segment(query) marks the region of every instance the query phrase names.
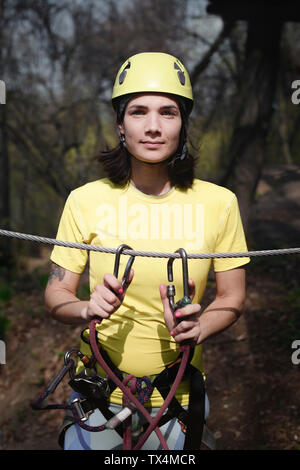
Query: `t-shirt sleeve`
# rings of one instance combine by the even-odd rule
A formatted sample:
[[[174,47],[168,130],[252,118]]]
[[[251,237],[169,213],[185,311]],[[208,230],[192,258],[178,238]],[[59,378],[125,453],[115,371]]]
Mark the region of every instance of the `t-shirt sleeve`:
[[[74,194],[71,192],[66,201],[60,221],[56,238],[57,240],[74,242],[77,243],[84,243],[85,239],[83,219],[76,201]],[[55,246],[50,257],[51,261],[66,269],[79,274],[83,272],[88,259],[88,254],[86,250],[77,249],[55,245]]]
[[[238,203],[236,196],[232,192],[232,197],[225,208],[219,221],[218,232],[216,243],[215,252],[218,253],[243,252],[248,252],[241,218]],[[216,258],[213,260],[214,270],[218,272],[232,269],[243,265],[250,262],[250,257],[241,257],[239,258]]]

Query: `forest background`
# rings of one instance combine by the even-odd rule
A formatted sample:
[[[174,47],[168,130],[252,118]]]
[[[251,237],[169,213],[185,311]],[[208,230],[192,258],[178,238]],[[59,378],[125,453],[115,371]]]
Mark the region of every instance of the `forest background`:
[[[0,78],[5,84],[5,104],[0,104],[0,228],[54,238],[64,202],[72,189],[103,176],[95,157],[100,150],[118,142],[110,98],[114,78],[119,67],[129,56],[142,51],[159,51],[174,54],[188,67],[193,85],[195,104],[190,125],[191,149],[198,158],[197,177],[223,185],[236,191],[250,250],[299,247],[300,237],[300,16],[293,1],[143,0],[0,0]],[[299,254],[282,257],[254,258],[248,269],[248,295],[244,316],[236,326],[206,344],[206,364],[212,408],[211,423],[221,449],[300,449],[299,408],[299,356],[293,356],[293,347],[300,338],[300,315]],[[1,237],[0,242],[0,338],[6,345],[5,364],[0,364],[0,448],[56,448],[55,437],[60,416],[32,413],[27,403],[60,367],[63,352],[76,341],[79,331],[58,325],[45,315],[43,292],[48,277],[50,248],[39,244]],[[87,279],[82,279],[79,296],[88,298]],[[206,303],[213,294],[214,280],[211,276],[206,296]],[[69,389],[63,388],[59,398],[66,399]]]

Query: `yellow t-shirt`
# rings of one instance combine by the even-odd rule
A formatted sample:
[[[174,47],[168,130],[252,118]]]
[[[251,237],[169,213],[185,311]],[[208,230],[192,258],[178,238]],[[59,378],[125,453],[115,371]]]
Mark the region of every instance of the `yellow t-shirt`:
[[[182,246],[188,253],[233,252],[245,252],[247,249],[236,196],[229,190],[211,183],[195,179],[192,188],[185,190],[174,188],[164,195],[154,196],[143,193],[130,184],[123,188],[117,187],[106,178],[87,184],[71,192],[66,202],[57,233],[57,239],[114,248],[124,243],[136,250],[163,252],[173,252]],[[168,284],[166,258],[136,257],[133,265],[134,277],[121,306],[112,316],[97,326],[99,341],[119,369],[139,377],[158,373],[178,356],[179,347],[170,335],[165,325],[158,284]],[[102,281],[105,273],[113,273],[115,255],[91,251],[55,246],[51,256],[53,262],[74,273],[82,273],[89,258],[90,292]],[[248,263],[250,258],[218,258],[213,260],[188,259],[189,277],[194,280],[196,288],[194,303],[200,303],[204,293],[211,260],[215,271],[225,271]],[[175,302],[183,296],[181,260],[173,261],[173,274],[176,291]],[[182,381],[175,395],[183,405],[188,403],[187,383]],[[202,345],[197,345],[192,364],[202,371]],[[162,398],[155,389],[147,405],[161,406]],[[114,403],[122,403],[122,392],[117,388],[109,399]],[[119,279],[123,273],[129,256],[121,255]],[[89,346],[82,342],[81,349],[83,353],[89,352]]]

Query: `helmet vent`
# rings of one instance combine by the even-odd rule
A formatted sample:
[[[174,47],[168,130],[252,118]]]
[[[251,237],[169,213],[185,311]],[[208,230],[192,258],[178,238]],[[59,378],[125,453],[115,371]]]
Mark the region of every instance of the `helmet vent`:
[[[122,72],[120,73],[119,78],[119,83],[120,85],[123,84],[124,81],[127,74],[126,68],[127,69],[129,69],[131,64],[130,65],[130,60],[126,65]]]
[[[174,69],[178,70],[177,74],[180,82],[184,87],[185,84],[185,77],[184,73],[180,68],[176,62],[174,62]]]

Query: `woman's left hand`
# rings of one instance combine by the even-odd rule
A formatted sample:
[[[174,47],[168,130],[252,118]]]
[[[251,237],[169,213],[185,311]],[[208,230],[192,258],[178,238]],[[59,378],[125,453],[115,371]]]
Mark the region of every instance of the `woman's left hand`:
[[[200,342],[201,334],[201,326],[199,316],[200,316],[201,306],[198,304],[189,304],[182,308],[179,308],[175,313],[175,319],[167,295],[167,286],[162,283],[159,287],[164,311],[164,319],[171,336],[175,339],[176,342],[191,345],[189,346],[194,346]],[[195,291],[195,283],[190,278],[189,283],[190,295],[191,301],[194,297]]]

